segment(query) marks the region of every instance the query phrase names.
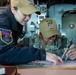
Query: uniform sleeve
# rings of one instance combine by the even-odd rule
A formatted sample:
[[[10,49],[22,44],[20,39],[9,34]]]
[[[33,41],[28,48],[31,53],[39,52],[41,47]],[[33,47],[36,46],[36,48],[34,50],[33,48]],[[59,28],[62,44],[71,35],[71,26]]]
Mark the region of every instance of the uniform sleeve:
[[[3,13],[0,13],[0,28],[10,29],[9,28],[11,27],[9,25],[10,23],[7,16]]]
[[[46,54],[45,50],[38,49],[36,48],[25,47],[22,49],[25,49],[25,54],[26,52],[25,57],[28,57],[28,59],[26,58],[27,63],[28,62],[36,60],[36,59],[41,60],[46,60]]]
[[[46,60],[46,51],[44,50],[40,50],[40,54],[39,57],[40,55],[39,59],[42,60]]]
[[[39,60],[46,60],[46,52],[43,50],[38,49],[36,48],[24,47],[20,48],[18,47],[15,47],[11,48],[8,52],[4,54],[3,58],[5,58],[3,60],[5,64],[10,64],[16,65],[21,64],[26,64],[32,61]],[[6,59],[6,57],[7,57],[7,58]],[[7,62],[8,63],[6,63],[6,62]]]

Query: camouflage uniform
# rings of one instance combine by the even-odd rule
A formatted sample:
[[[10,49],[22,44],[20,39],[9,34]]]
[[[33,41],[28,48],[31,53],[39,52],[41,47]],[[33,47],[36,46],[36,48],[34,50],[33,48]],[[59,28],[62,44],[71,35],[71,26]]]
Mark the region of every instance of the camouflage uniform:
[[[30,46],[34,47],[35,48],[41,48],[47,51],[48,52],[54,53],[55,54],[59,56],[63,56],[62,55],[64,51],[61,47],[61,40],[59,39],[57,39],[55,43],[52,44],[54,45],[46,45],[39,37],[39,35],[34,34],[36,35],[30,37]]]

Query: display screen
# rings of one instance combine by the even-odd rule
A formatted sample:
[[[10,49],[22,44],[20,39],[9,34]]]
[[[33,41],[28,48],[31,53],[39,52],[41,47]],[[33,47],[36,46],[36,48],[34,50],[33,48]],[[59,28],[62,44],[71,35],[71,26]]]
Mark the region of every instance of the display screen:
[[[44,16],[39,16],[39,19],[44,19]]]

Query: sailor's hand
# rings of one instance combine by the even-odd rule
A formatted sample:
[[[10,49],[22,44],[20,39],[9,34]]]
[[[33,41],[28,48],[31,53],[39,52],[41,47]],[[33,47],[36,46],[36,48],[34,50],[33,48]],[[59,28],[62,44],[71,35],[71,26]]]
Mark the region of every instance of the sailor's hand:
[[[63,63],[63,60],[58,56],[54,54],[47,52],[46,53],[46,60],[54,63],[55,64],[59,64]]]
[[[19,42],[23,41],[24,38],[19,38],[17,41],[17,43],[21,43]]]
[[[71,45],[69,51],[67,52],[68,58],[70,58],[72,60],[76,59],[76,49],[74,45]]]

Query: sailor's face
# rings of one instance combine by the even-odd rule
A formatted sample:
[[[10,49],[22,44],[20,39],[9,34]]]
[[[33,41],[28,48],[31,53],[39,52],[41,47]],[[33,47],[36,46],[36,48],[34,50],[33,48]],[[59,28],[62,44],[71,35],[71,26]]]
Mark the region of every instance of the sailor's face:
[[[29,20],[31,17],[31,15],[22,14],[19,10],[17,10],[14,16],[15,16],[15,18],[20,24],[24,26],[25,24],[26,26],[26,24]]]
[[[45,37],[44,40],[47,45],[52,45],[56,38],[56,36],[53,36],[46,39]]]

